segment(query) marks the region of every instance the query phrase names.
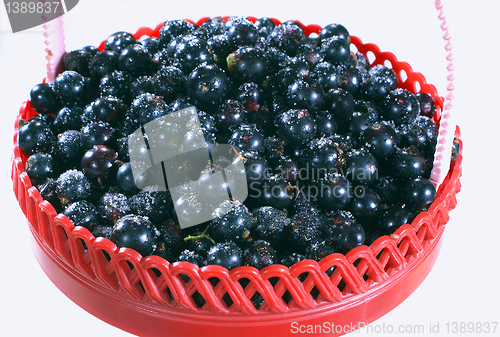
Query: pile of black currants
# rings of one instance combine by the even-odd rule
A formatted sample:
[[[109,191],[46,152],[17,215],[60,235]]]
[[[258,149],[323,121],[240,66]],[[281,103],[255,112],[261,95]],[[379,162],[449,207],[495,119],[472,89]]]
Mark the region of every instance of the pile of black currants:
[[[230,17],[227,21],[215,16],[199,25],[179,20],[167,20],[157,36],[136,39],[129,33],[117,32],[107,38],[103,51],[91,46],[65,53],[63,69],[53,84],[39,83],[31,90],[29,103],[38,114],[28,121],[19,121],[18,145],[26,157],[26,172],[43,197],[78,226],[86,227],[94,236],[107,238],[120,247],[133,248],[143,255],[156,254],[170,261],[188,261],[197,265],[218,264],[229,269],[243,265],[261,268],[278,263],[289,266],[303,259],[319,260],[335,252],[346,253],[358,245],[369,244],[382,235],[389,235],[429,206],[436,197],[436,191],[429,179],[437,138],[437,127],[432,118],[436,108],[432,97],[424,93],[414,94],[398,87],[398,77],[392,69],[382,65],[370,66],[367,58],[358,52],[351,52],[350,35],[343,25],[331,24],[323,28],[317,37],[307,37],[299,23],[290,20],[279,25],[267,17],[254,22],[242,17]],[[234,195],[219,206],[230,211],[198,225],[180,229],[178,216],[197,212],[200,202],[189,194],[209,187],[202,177],[219,172],[221,167],[209,165],[200,172],[200,179],[193,181],[181,199],[173,200],[171,193],[134,177],[128,149],[130,134],[151,121],[191,106],[196,107],[206,144],[230,144],[244,161],[248,191],[248,197],[241,201]],[[182,162],[164,170],[189,171],[190,162]]]

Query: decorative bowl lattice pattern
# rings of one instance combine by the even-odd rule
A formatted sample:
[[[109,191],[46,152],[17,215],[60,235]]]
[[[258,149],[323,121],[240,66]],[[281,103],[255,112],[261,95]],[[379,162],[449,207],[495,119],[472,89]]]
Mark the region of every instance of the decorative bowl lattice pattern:
[[[43,200],[38,190],[32,186],[24,167],[27,158],[21,153],[17,144],[18,119],[28,119],[36,114],[28,102],[24,102],[15,125],[14,150],[12,164],[12,176],[14,192],[27,219],[36,243],[64,269],[83,282],[114,298],[154,310],[240,317],[262,315],[284,314],[313,309],[333,303],[340,305],[350,298],[363,295],[384,284],[417,263],[430,249],[434,249],[449,219],[449,213],[456,205],[456,195],[460,190],[462,154],[453,162],[447,176],[428,211],[420,213],[412,223],[402,226],[392,235],[379,238],[369,246],[358,246],[345,255],[337,253],[324,258],[319,262],[308,260],[298,262],[290,268],[280,265],[273,265],[260,270],[245,266],[229,271],[220,266],[211,265],[200,268],[186,262],[171,263],[157,256],[143,257],[135,251],[127,248],[119,248],[108,239],[94,237],[86,228],[74,226],[68,218],[61,214],[57,214],[51,204]],[[399,77],[400,87],[413,92],[422,91],[432,96],[436,100],[437,110],[433,120],[438,123],[444,100],[433,85],[427,84],[423,75],[413,71],[408,63],[399,61],[392,53],[382,52],[375,44],[363,44],[359,38],[351,36],[352,45],[369,59],[371,64],[384,64],[393,68]],[[133,36],[138,39],[142,36],[158,36],[162,23],[154,29],[142,28]],[[304,26],[305,34],[320,33],[321,27],[317,25]],[[260,294],[262,305],[254,305],[252,300]],[[460,138],[458,127],[455,137]]]

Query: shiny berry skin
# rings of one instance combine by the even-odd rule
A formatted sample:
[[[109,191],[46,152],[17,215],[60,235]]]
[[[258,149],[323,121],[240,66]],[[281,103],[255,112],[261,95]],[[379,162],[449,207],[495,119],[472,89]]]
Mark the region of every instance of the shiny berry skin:
[[[33,109],[37,112],[43,114],[54,113],[59,109],[60,103],[57,96],[54,91],[52,85],[48,83],[39,83],[32,88],[30,92],[30,104]]]
[[[53,89],[56,94],[61,100],[64,103],[70,106],[78,105],[79,104],[83,104],[87,99],[88,90],[87,86],[87,82],[83,76],[78,73],[74,71],[68,70],[58,75],[54,81]]]
[[[120,31],[114,33],[108,37],[106,41],[104,46],[105,50],[110,50],[119,53],[129,46],[137,43],[136,39],[129,33],[124,31]]]
[[[70,219],[75,226],[81,226],[86,228],[91,231],[96,227],[100,225],[100,220],[97,208],[91,203],[86,200],[81,200],[68,204],[65,208],[63,214]]]
[[[261,83],[269,71],[269,61],[265,52],[259,49],[251,47],[241,47],[227,56],[227,67],[232,77],[241,82],[252,82]]]
[[[133,97],[136,98],[141,95],[143,94],[150,93],[154,92],[153,85],[153,80],[152,76],[138,76],[131,84],[129,90],[129,97]]]
[[[57,180],[56,192],[59,199],[62,205],[64,206],[69,203],[81,200],[84,200],[90,197],[92,193],[92,186],[90,182],[87,178],[82,171],[74,170],[68,170],[59,176]]]
[[[116,179],[116,185],[119,190],[124,193],[128,195],[132,195],[137,194],[140,190],[135,184],[131,163],[127,162],[120,166],[117,172]]]
[[[228,35],[222,34],[216,35],[207,40],[207,46],[210,53],[214,56],[214,60],[215,64],[221,68],[227,71],[227,56],[235,50],[231,46],[227,36]]]
[[[267,180],[262,183],[261,188],[260,203],[264,206],[270,206],[279,209],[285,209],[289,207],[293,204],[294,190],[291,185],[282,178],[278,177]]]
[[[383,235],[389,235],[393,233],[400,227],[405,224],[411,223],[414,217],[414,215],[407,209],[400,206],[393,206],[387,210],[379,217],[378,221],[375,221],[377,231]]]
[[[25,170],[33,185],[37,185],[45,182],[48,178],[52,178],[55,176],[56,168],[56,164],[53,158],[50,154],[40,153],[35,153],[28,158],[25,165]]]
[[[318,199],[319,204],[326,210],[339,210],[346,209],[350,202],[353,196],[353,188],[350,182],[340,174],[330,173],[318,181],[317,185]]]
[[[361,70],[353,66],[348,66],[345,70],[345,77],[346,81],[342,84],[341,88],[351,93],[355,97],[359,97],[362,85],[364,82],[367,75]],[[352,59],[349,57],[348,61]]]
[[[124,100],[128,103],[130,101],[128,96],[131,80],[129,76],[123,72],[115,69],[112,73],[104,75],[100,80],[99,88],[99,92],[101,97],[112,96]]]
[[[140,44],[135,44],[127,47],[122,50],[119,56],[118,60],[118,64],[119,70],[123,71],[133,77],[137,77],[143,75],[150,75],[153,73],[155,66],[151,57],[151,56],[144,47]]]
[[[18,133],[18,144],[21,151],[27,156],[29,156],[37,152],[49,152],[53,145],[54,140],[54,136],[49,126],[45,123],[41,121],[33,120],[21,128]]]
[[[320,54],[324,59],[324,60],[333,64],[341,64],[345,63],[348,59],[350,54],[349,43],[345,40],[338,37],[330,37],[322,40],[321,45]]]
[[[292,184],[296,183],[297,179],[298,181],[300,177],[300,167],[297,161],[293,160],[286,156],[283,156],[280,161],[279,161],[277,166],[278,174],[284,178],[284,179]]]
[[[328,112],[326,111],[319,111],[315,113],[316,117],[315,117],[318,129],[318,135],[327,137],[337,132],[338,130],[338,126],[336,121],[332,115]]]
[[[148,188],[141,191],[129,199],[129,204],[132,211],[135,214],[147,217],[154,222],[162,219],[167,218],[171,215],[173,205],[169,193],[164,191],[159,191],[153,188]]]
[[[336,89],[340,88],[345,85],[347,80],[345,67],[341,66],[335,66],[328,62],[322,62],[317,65],[311,73],[311,77],[318,81],[326,93],[327,92],[332,89]]]
[[[63,70],[70,70],[75,71],[84,76],[88,77],[90,74],[90,63],[94,55],[91,52],[80,49],[81,50],[76,50],[69,52],[64,55],[62,60],[63,64]]]
[[[243,263],[243,252],[237,244],[232,241],[224,241],[226,242],[221,242],[211,247],[207,254],[207,264],[212,264],[219,265],[229,270],[241,266]]]
[[[79,131],[73,130],[68,130],[63,132],[58,135],[57,141],[54,146],[54,153],[56,157],[58,162],[63,165],[69,166],[72,168],[79,168],[80,162],[84,152],[81,141],[81,136]]]
[[[123,194],[119,193],[113,193],[107,192],[100,198],[97,204],[97,208],[100,216],[105,223],[112,226],[121,218],[131,212],[127,197]]]
[[[284,265],[290,268],[293,265],[298,262],[306,259],[307,258],[303,255],[298,253],[293,252],[295,253],[286,253],[282,255],[281,254],[280,264]]]
[[[275,22],[271,19],[267,17],[263,17],[256,20],[254,24],[258,31],[260,36],[267,37],[272,31],[276,26]]]
[[[222,103],[227,91],[229,84],[229,80],[225,72],[215,65],[201,65],[192,71],[188,77],[187,86],[188,95],[192,98],[194,102],[199,109],[205,109],[212,110],[216,106]]]
[[[109,124],[101,122],[91,122],[83,127],[80,134],[82,147],[86,150],[90,149],[96,145],[104,145],[112,148],[116,148],[116,143],[115,130]]]
[[[380,77],[371,77],[361,84],[361,96],[366,99],[370,99],[376,102],[378,102],[390,93],[391,90],[389,82],[384,79]]]
[[[245,83],[240,86],[236,95],[236,97],[239,101],[243,103],[244,106],[247,111],[255,111],[259,110],[261,101],[263,96],[263,92],[259,85],[255,83],[251,82],[249,83]]]
[[[93,119],[114,124],[120,119],[122,119],[125,114],[127,107],[120,99],[110,96],[98,98],[91,103],[86,109],[90,110],[89,112]]]
[[[431,118],[434,116],[436,108],[435,104],[435,100],[429,95],[425,93],[421,92],[420,92],[415,95],[420,105],[420,115],[425,116],[429,118]]]
[[[419,103],[415,95],[406,90],[402,89],[396,89],[384,98],[382,105],[381,113],[382,117],[386,120],[392,120],[398,125],[405,123],[409,124],[413,122],[420,111]]]
[[[155,37],[147,37],[138,41],[146,50],[153,57],[155,53],[159,52],[162,47],[161,46],[159,38]]]
[[[202,23],[193,34],[205,40],[211,37],[216,35],[223,34],[225,30],[225,23],[222,18],[223,17],[217,16],[219,17],[214,17],[210,18]]]
[[[68,130],[80,130],[82,126],[82,122],[81,118],[82,110],[81,108],[72,108],[64,107],[56,114],[55,119],[53,123],[54,127],[57,132],[62,132]]]
[[[229,144],[236,146],[243,151],[250,151],[259,152],[263,150],[263,137],[261,131],[257,129],[255,125],[247,125],[243,124],[235,130],[229,140]]]
[[[170,67],[165,67],[160,70],[153,76],[152,81],[152,89],[154,93],[160,96],[167,100],[173,99],[179,93],[184,91],[186,87],[187,82],[187,78],[180,69],[175,67],[169,66]]]
[[[96,145],[85,153],[81,160],[81,166],[84,173],[89,179],[91,181],[96,182],[101,186],[105,185],[110,179],[114,178],[115,172],[115,164],[117,157],[117,153],[111,149],[103,145]]]
[[[303,150],[298,160],[302,168],[306,168],[309,175],[308,176],[310,180],[315,180],[320,178],[328,172],[336,172],[345,164],[345,159],[342,151],[331,139],[325,138],[317,138],[308,143],[307,145]]]
[[[356,111],[355,111],[352,116],[351,120],[349,122],[349,127],[348,129],[354,138],[359,139],[361,138],[362,133],[372,125],[372,122],[368,114]]]
[[[362,221],[367,221],[374,217],[381,205],[381,200],[377,193],[370,188],[362,186],[355,186],[353,192],[353,197],[350,204],[348,208],[350,212],[354,215],[357,220]]]
[[[370,67],[369,74],[370,76],[376,78],[380,78],[387,82],[389,85],[391,90],[396,90],[398,86],[399,82],[398,77],[394,70],[385,66],[386,65],[376,65],[371,68]]]
[[[435,200],[436,196],[436,190],[433,184],[430,180],[423,178],[416,178],[406,184],[404,192],[405,193],[404,198],[409,206],[416,207],[427,207]]]
[[[179,39],[176,43],[173,56],[174,60],[179,68],[186,74],[188,74],[196,68],[200,64],[205,62],[209,64],[213,63],[214,59],[213,55],[209,52],[208,47],[206,41],[197,38],[191,35],[188,35]]]
[[[164,116],[167,112],[167,106],[164,101],[162,97],[149,93],[143,93],[135,98],[132,102],[130,106],[130,117],[139,123],[139,124],[144,125],[154,120],[159,117]]]
[[[338,248],[339,252],[345,254],[352,249],[365,243],[366,233],[364,227],[360,224],[356,222],[352,223],[349,223],[343,226],[342,230],[335,242],[336,247]]]
[[[156,247],[159,234],[158,230],[154,226],[147,217],[129,214],[123,217],[118,220],[113,227],[112,237],[111,241],[115,243],[119,247],[126,247],[134,249],[143,256],[150,255]]]
[[[250,46],[254,45],[257,41],[259,37],[258,30],[256,26],[250,21],[246,19],[242,19],[244,20],[239,20],[229,27],[227,31],[228,40],[233,48],[236,48],[240,46]]]
[[[322,106],[324,97],[324,92],[320,84],[313,80],[297,80],[292,84],[288,87],[287,94],[287,101],[289,106],[294,108],[301,109],[307,109],[311,111],[314,111],[318,109]]]
[[[390,157],[396,150],[396,144],[397,138],[396,133],[393,127],[389,124],[380,123],[376,123],[365,129],[362,137],[366,147],[377,159],[382,159]]]
[[[283,23],[272,30],[267,39],[268,42],[271,47],[275,47],[280,50],[291,56],[295,55],[300,45],[304,39],[304,33],[301,27],[294,24],[289,24]]]
[[[238,201],[225,201],[219,208],[214,211],[216,215],[219,209],[225,211],[230,209],[230,211],[215,218],[210,223],[210,231],[213,235],[213,237],[219,240],[230,240],[236,242],[243,242],[250,235],[253,225],[251,214],[246,206]]]
[[[204,265],[204,261],[203,256],[196,252],[185,249],[179,255],[177,259],[177,261],[183,261],[191,263],[199,267],[201,267]]]
[[[92,78],[100,79],[107,75],[112,74],[116,70],[118,70],[118,60],[119,54],[109,50],[105,50],[96,54],[92,59],[90,63],[90,70]]]
[[[260,270],[266,267],[274,264],[278,262],[278,256],[276,251],[268,241],[262,240],[256,240],[244,253],[244,265],[254,267]]]
[[[282,138],[274,136],[264,138],[263,144],[264,142],[263,148],[264,146],[263,154],[269,163],[274,166],[276,164],[283,158],[286,145],[286,141]]]
[[[317,126],[314,119],[306,109],[299,110],[297,109],[291,109],[279,115],[276,121],[279,131],[292,145],[302,145],[315,138],[317,131]]]
[[[286,232],[286,227],[290,224],[291,220],[286,216],[286,212],[270,206],[262,206],[253,211],[253,214],[256,218],[256,225],[253,231],[256,237],[267,241],[274,245],[280,244],[284,239]]]
[[[413,146],[412,147],[399,150],[399,148],[390,159],[391,168],[392,176],[397,179],[406,181],[412,179],[422,176],[426,170],[426,163],[425,159],[421,156],[417,148]]]
[[[194,252],[206,258],[208,250],[215,244],[211,240],[207,234],[200,231],[196,231],[188,236],[184,237],[183,242],[183,248]]]
[[[247,119],[248,112],[240,101],[236,100],[230,99],[224,102],[221,106],[220,111],[216,112],[215,117],[217,122],[220,127],[221,131],[229,129],[235,129],[245,123]]]
[[[346,28],[343,25],[335,23],[333,23],[324,27],[321,31],[318,37],[322,40],[333,37],[337,37],[344,40],[348,43],[350,43],[350,35]]]
[[[347,123],[351,120],[355,107],[355,102],[353,96],[348,91],[341,89],[333,89],[327,92],[324,99],[324,108],[328,110],[337,121],[341,124]]]
[[[370,186],[375,183],[378,178],[379,172],[378,163],[375,157],[366,150],[355,150],[351,152],[346,154],[346,171],[345,175],[351,182],[354,186],[359,185],[365,185]]]
[[[195,31],[197,27],[195,24],[182,20],[167,20],[159,31],[159,39],[161,44],[166,47],[171,40],[176,38],[177,36],[186,35],[190,34]]]

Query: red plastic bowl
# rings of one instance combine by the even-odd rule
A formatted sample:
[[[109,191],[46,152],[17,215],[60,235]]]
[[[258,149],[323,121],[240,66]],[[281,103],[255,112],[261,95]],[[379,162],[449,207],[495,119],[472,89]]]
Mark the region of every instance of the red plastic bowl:
[[[456,195],[461,189],[462,153],[452,163],[446,179],[439,188],[436,199],[426,212],[420,213],[412,223],[401,226],[392,236],[383,236],[370,245],[357,247],[345,255],[335,253],[318,262],[310,260],[298,262],[290,268],[280,265],[273,265],[260,270],[245,266],[229,271],[220,266],[211,265],[200,268],[186,262],[171,263],[157,256],[144,257],[129,248],[119,248],[109,240],[95,237],[84,227],[75,227],[67,217],[56,212],[50,203],[42,199],[39,192],[31,183],[24,169],[27,158],[21,153],[17,144],[18,119],[28,119],[36,114],[26,101],[22,106],[17,120],[12,165],[12,176],[14,192],[27,219],[32,235],[34,253],[42,268],[54,284],[74,302],[95,316],[125,331],[142,336],[164,336],[167,330],[171,335],[194,336],[291,336],[297,331],[299,325],[319,325],[335,321],[337,331],[327,334],[336,337],[359,327],[358,323],[368,324],[389,312],[409,296],[427,276],[437,259],[445,226],[449,219],[449,213],[456,205]],[[436,100],[437,111],[433,119],[438,123],[443,101],[432,84],[427,84],[423,75],[413,71],[407,63],[398,61],[392,53],[380,51],[374,44],[364,44],[357,37],[351,36],[352,44],[363,54],[373,53],[372,65],[389,63],[398,75],[401,87],[415,93],[418,89],[431,95]],[[154,29],[142,28],[134,35],[137,39],[144,35],[157,37],[161,24]],[[253,305],[251,299],[257,291],[266,302],[258,308]],[[318,33],[322,28],[316,24],[303,27],[306,34]],[[325,272],[333,266],[334,271],[329,278]],[[189,282],[185,282],[181,274],[189,275]],[[458,127],[455,136],[461,138]]]

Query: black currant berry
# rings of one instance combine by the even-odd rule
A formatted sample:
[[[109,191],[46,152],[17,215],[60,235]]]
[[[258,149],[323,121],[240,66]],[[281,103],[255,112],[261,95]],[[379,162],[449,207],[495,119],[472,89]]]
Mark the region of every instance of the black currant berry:
[[[56,171],[56,164],[53,158],[50,154],[40,153],[35,153],[28,158],[25,165],[25,170],[34,186],[45,182],[49,178],[55,177]]]
[[[259,49],[248,47],[241,47],[227,56],[227,67],[231,75],[240,82],[252,82],[261,83],[269,71],[269,61],[265,52]]]
[[[192,71],[188,78],[187,87],[188,94],[193,100],[197,107],[200,109],[214,110],[214,106],[220,105],[222,103],[229,85],[229,81],[225,72],[215,65],[206,65],[206,64],[198,67]]]
[[[49,152],[52,148],[54,140],[54,136],[49,126],[45,123],[37,120],[33,120],[19,129],[18,136],[18,144],[20,149],[24,155],[29,156],[37,152]]]
[[[149,221],[147,217],[130,214],[119,219],[114,225],[111,240],[119,247],[127,247],[135,250],[144,256],[150,255],[156,247],[159,234],[158,229]]]
[[[217,244],[211,247],[207,254],[207,264],[212,264],[219,265],[229,270],[241,266],[243,263],[243,253],[240,247],[235,243],[231,241],[225,241]]]
[[[287,96],[288,106],[299,109],[307,109],[311,111],[314,111],[322,107],[324,96],[324,92],[320,84],[313,80],[298,80],[291,84],[288,88],[287,92]]]
[[[60,105],[59,99],[55,93],[51,84],[47,83],[41,83],[36,85],[31,89],[30,94],[30,104],[33,109],[37,112],[43,114],[53,113],[57,111]]]
[[[384,99],[382,103],[382,107],[381,111],[382,117],[386,120],[390,120],[394,121],[398,125],[405,123],[412,123],[420,111],[419,103],[415,95],[406,90],[402,89],[396,89],[387,95]]]
[[[104,186],[109,184],[110,180],[114,179],[116,175],[116,168],[115,164],[117,157],[117,153],[108,147],[103,145],[95,145],[92,149],[88,150],[83,156],[81,160],[81,164],[82,170],[89,180],[96,183],[100,186]]]
[[[436,196],[436,190],[433,184],[430,180],[422,178],[417,178],[413,180],[408,182],[405,187],[405,194],[404,198],[409,206],[416,207],[427,207],[435,200]]]
[[[129,33],[124,31],[120,31],[114,33],[108,37],[105,43],[105,50],[110,50],[114,52],[118,52],[119,53],[127,47],[131,45],[133,45],[137,43],[136,39]]]
[[[88,83],[82,75],[74,71],[68,70],[58,75],[54,81],[53,89],[55,93],[59,98],[62,102],[69,106],[81,105],[87,101],[87,95],[89,91],[87,87]]]
[[[84,200],[90,197],[92,193],[92,186],[90,182],[87,178],[82,171],[74,170],[68,170],[62,174],[58,177],[57,182],[56,192],[59,199],[62,205],[64,206],[69,203],[81,200]]]
[[[277,118],[276,123],[280,132],[288,141],[292,145],[302,145],[315,138],[317,131],[317,126],[314,119],[306,109],[299,110],[297,109],[292,109],[280,114]]]
[[[262,269],[266,267],[274,264],[278,262],[278,258],[276,250],[272,247],[270,243],[264,240],[256,240],[244,253],[244,265],[254,267],[258,269]]]

